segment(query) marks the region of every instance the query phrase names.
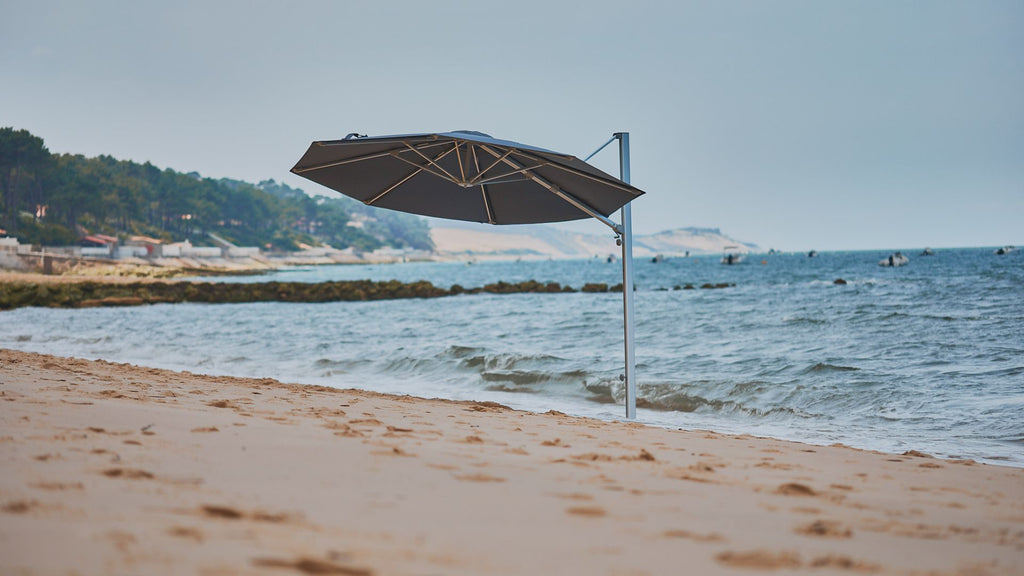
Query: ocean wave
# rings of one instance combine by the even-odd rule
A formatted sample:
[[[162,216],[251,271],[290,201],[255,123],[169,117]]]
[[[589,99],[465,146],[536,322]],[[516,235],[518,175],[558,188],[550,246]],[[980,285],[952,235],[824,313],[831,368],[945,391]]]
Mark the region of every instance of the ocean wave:
[[[828,324],[829,320],[823,318],[801,317],[784,317],[783,322],[787,324],[798,325],[806,324],[811,325],[821,325]]]
[[[529,354],[499,353],[497,354],[478,354],[461,357],[460,366],[467,368],[479,369],[483,372],[496,371],[507,371],[516,370],[524,366],[533,367],[546,366],[562,362],[561,358],[545,354]]]
[[[505,382],[513,384],[517,386],[528,386],[544,382],[551,379],[551,375],[546,373],[513,370],[513,371],[487,371],[480,373],[484,382]]]
[[[478,355],[482,353],[483,349],[479,348],[455,345],[451,345],[445,350],[444,355],[453,358],[465,358],[474,355]]]
[[[341,360],[329,358],[318,358],[313,364],[315,368],[337,368],[350,369],[369,364],[372,361],[365,359],[345,359]]]
[[[708,412],[723,414],[742,414],[748,417],[767,418],[789,417],[812,418],[818,416],[795,407],[779,405],[764,407],[750,406],[738,401],[710,398],[680,391],[656,396],[638,394],[637,407],[664,412],[676,412],[685,413]]]
[[[518,393],[521,394],[537,394],[541,392],[539,389],[530,387],[524,387],[510,386],[503,384],[493,384],[484,388],[485,390],[493,392]]]
[[[779,401],[769,400],[774,390],[770,384],[762,381],[737,383],[702,381],[689,386],[672,383],[642,383],[637,390],[637,407],[660,412],[731,414],[740,414],[761,419],[786,418],[791,417],[812,418],[821,416],[795,406],[784,405]],[[588,394],[587,401],[605,404],[622,403],[625,395],[624,384],[616,379],[583,384],[583,388]]]
[[[817,363],[804,370],[805,374],[825,372],[838,372],[859,371],[860,368],[822,363]]]

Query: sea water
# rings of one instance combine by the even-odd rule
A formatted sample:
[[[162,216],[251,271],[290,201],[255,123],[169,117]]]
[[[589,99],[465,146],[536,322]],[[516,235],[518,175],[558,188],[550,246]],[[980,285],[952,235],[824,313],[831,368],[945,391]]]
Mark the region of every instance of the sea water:
[[[838,443],[896,453],[908,450],[1024,467],[1024,254],[995,255],[992,249],[949,249],[927,257],[906,249],[910,264],[896,269],[878,266],[888,252],[825,252],[812,259],[803,254],[754,255],[731,267],[710,256],[636,261],[635,320],[639,421],[667,427],[753,434],[820,444]],[[285,381],[431,397],[496,401],[517,408],[615,419],[624,417],[622,295],[614,293],[466,295],[436,299],[322,303],[166,304],[130,308],[58,309],[26,308],[0,313],[0,347],[212,374],[275,378]],[[621,282],[621,264],[600,258],[590,260],[330,266],[291,269],[259,277],[223,278],[218,281],[428,280],[439,286],[481,286],[490,282],[534,280],[571,285]],[[704,283],[731,285],[720,289],[700,289]]]

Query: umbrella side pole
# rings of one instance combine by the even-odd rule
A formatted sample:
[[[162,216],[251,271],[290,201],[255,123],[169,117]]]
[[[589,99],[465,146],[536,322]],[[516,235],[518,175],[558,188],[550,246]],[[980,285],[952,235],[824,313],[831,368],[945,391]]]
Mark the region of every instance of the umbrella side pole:
[[[636,416],[636,392],[634,340],[633,305],[634,298],[631,217],[631,203],[626,203],[621,210],[621,220],[623,291],[624,337],[625,354],[626,418],[633,420]],[[619,139],[621,181],[630,184],[629,147],[629,133],[616,133],[615,136]]]

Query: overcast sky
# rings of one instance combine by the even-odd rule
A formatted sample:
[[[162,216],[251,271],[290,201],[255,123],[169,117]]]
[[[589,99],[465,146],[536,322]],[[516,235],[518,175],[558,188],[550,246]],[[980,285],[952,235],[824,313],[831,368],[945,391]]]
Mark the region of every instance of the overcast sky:
[[[584,157],[618,131],[631,132],[632,183],[649,193],[633,203],[634,228],[639,234],[686,226],[716,227],[739,240],[785,250],[876,249],[1024,244],[1024,3],[1019,0],[803,2],[470,1],[191,2],[0,0],[0,123],[42,136],[51,152],[112,156],[210,176],[257,181],[270,178],[317,193],[325,190],[287,172],[312,140],[339,138],[353,131],[372,135],[468,129]],[[611,146],[592,162],[618,176],[618,157]],[[604,233],[602,224],[589,222],[573,228]]]

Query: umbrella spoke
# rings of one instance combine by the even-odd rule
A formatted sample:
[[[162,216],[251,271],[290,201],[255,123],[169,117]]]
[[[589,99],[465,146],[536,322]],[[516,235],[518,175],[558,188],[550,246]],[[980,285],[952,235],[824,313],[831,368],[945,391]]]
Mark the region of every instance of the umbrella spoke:
[[[372,206],[379,200],[418,174],[424,171],[423,168],[418,168],[403,178],[374,197],[364,202],[364,204]]]
[[[438,177],[456,184],[463,184],[435,162],[437,162],[453,152],[455,148],[447,149],[433,159],[429,158],[416,149],[410,146],[406,142],[406,146],[428,162],[428,165],[421,165],[400,155],[403,150],[395,151],[391,154],[394,158],[407,163]],[[438,170],[433,169],[429,166],[432,166]]]
[[[578,209],[600,221],[608,226],[617,233],[621,233],[621,227],[614,222],[571,194],[562,190],[558,187],[535,173],[528,173],[527,176],[535,182]],[[514,168],[523,169],[516,161],[506,157],[501,161]],[[498,156],[485,145],[481,145],[481,148],[493,155]]]
[[[412,160],[407,159],[400,156],[396,153],[391,155],[396,159],[415,167],[420,171],[423,171],[431,174],[439,178],[455,183],[459,183],[446,173],[440,173],[434,170],[429,165],[421,165]]]
[[[395,158],[416,167],[416,170],[406,176],[377,195],[364,203],[368,205],[373,205],[379,200],[421,172],[427,172],[443,179],[449,179],[445,175],[439,174],[430,169],[426,166],[420,165],[399,155],[399,150],[391,154]],[[436,161],[450,154],[452,150],[443,151],[443,152],[432,160],[417,151],[425,159],[433,166],[437,166]]]
[[[567,166],[555,163],[548,163],[547,165],[571,174],[597,182],[603,183],[610,186],[626,192],[638,198],[643,192],[634,189],[630,185],[614,179],[610,180],[597,177],[577,169]],[[543,159],[527,152],[523,150],[516,151],[521,155],[536,161],[543,161]]]
[[[383,151],[330,162],[301,168],[293,168],[293,172],[297,174],[348,164],[360,162],[389,156],[393,156],[396,151],[401,150],[401,148],[390,149]],[[446,145],[446,142],[437,143],[433,142],[419,146],[422,149]],[[331,146],[336,144],[328,142],[316,142],[317,145],[323,147]]]
[[[488,223],[492,224],[496,224],[496,220],[494,215],[486,185],[480,184],[481,193],[488,219]],[[479,177],[480,172],[479,169],[479,161],[474,147],[469,148],[472,158]]]
[[[392,155],[394,151],[392,150],[382,152],[336,161],[316,165],[302,168],[294,168],[293,173],[300,174],[307,172],[314,171],[346,164],[379,158]]]
[[[466,173],[465,168],[463,164],[463,160],[460,151],[461,144],[456,141],[455,148],[456,158],[459,166],[461,177],[461,182],[464,183],[466,182]]]
[[[530,179],[525,173],[551,164],[547,163],[544,163],[532,166],[531,166],[489,177],[485,179],[478,179],[477,182],[483,184],[493,184],[509,182],[522,181]],[[516,179],[504,180],[507,178],[518,174],[522,174],[527,177],[520,179]]]
[[[436,162],[457,150],[457,145],[441,154],[433,159],[430,159],[416,148],[406,142],[403,142],[408,149],[414,152],[445,175],[443,176],[433,171],[430,172],[457,184],[462,184],[465,182],[459,180]],[[396,152],[394,157],[412,163],[398,155],[401,152]]]
[[[483,171],[479,171],[479,167],[477,165],[478,173],[470,182],[470,184],[475,184],[483,178],[485,174],[513,153],[513,149],[508,149],[504,154],[500,156],[487,148],[482,146],[478,146],[473,149],[478,147],[495,156],[496,160],[485,169]]]

